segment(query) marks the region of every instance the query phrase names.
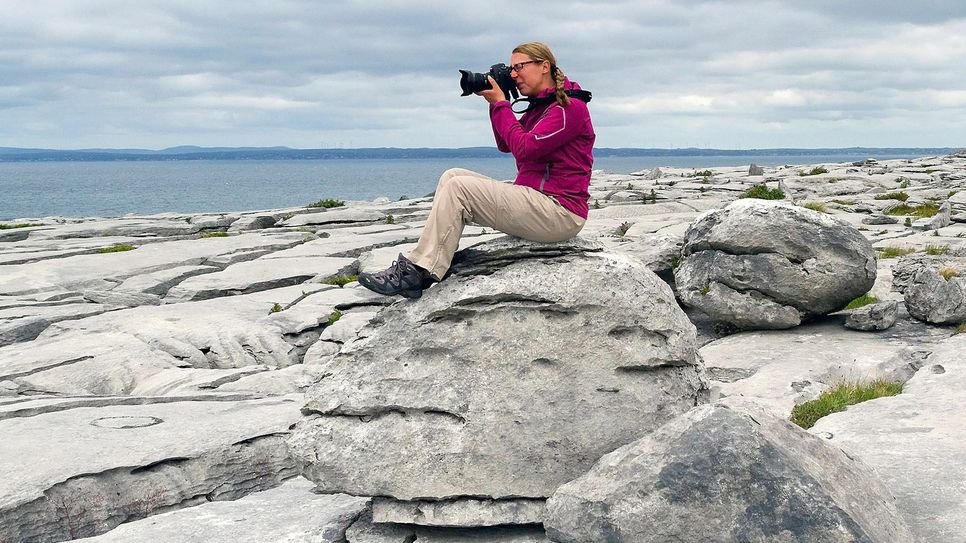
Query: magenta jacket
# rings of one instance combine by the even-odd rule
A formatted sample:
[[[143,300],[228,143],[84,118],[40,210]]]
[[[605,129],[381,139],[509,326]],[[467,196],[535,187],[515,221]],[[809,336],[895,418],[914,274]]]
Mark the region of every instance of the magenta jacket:
[[[510,152],[516,160],[518,171],[515,184],[530,187],[555,198],[564,208],[585,219],[588,215],[589,186],[593,161],[593,149],[595,134],[586,103],[572,97],[568,106],[560,106],[556,101],[530,109],[517,121],[507,100],[490,104],[490,117],[498,149],[503,152]],[[565,89],[580,89],[576,83],[565,79]],[[550,95],[555,89],[549,89],[542,92],[539,97]]]

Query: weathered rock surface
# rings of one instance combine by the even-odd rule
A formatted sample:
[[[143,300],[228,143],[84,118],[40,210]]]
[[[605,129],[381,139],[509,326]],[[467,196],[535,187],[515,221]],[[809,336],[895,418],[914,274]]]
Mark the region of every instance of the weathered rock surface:
[[[313,484],[302,478],[293,478],[277,488],[254,493],[234,501],[218,501],[156,515],[145,519],[124,524],[105,534],[79,540],[89,543],[121,543],[142,542],[171,543],[302,543],[344,543],[346,528],[366,510],[370,499],[338,494],[318,494],[311,492]]]
[[[540,525],[501,526],[474,528],[456,528],[434,527],[401,524],[373,523],[370,515],[365,514],[346,530],[347,543],[411,543],[417,541],[421,543],[550,543]]]
[[[871,469],[788,422],[750,406],[701,405],[649,435],[604,456],[587,474],[560,487],[548,501],[547,532],[551,540],[559,543],[703,541],[835,542],[854,541],[893,543],[914,541],[897,511],[893,498]]]
[[[296,397],[247,401],[187,401],[138,405],[87,407],[52,404],[38,412],[8,413],[0,422],[0,472],[5,474],[0,483],[0,541],[58,541],[102,533],[125,521],[143,517],[155,512],[211,500],[234,499],[253,491],[269,488],[298,473],[283,443],[288,427],[300,416]],[[24,469],[24,459],[30,459],[30,469]]]
[[[378,523],[409,524],[427,526],[454,527],[473,527],[527,524],[541,524],[546,514],[545,501],[541,499],[516,499],[494,500],[465,499],[434,501],[402,501],[385,498],[374,498],[372,505],[372,521]]]
[[[966,541],[966,442],[962,438],[966,433],[966,418],[963,403],[963,392],[966,388],[966,335],[960,334],[948,339],[933,349],[923,368],[905,384],[901,394],[858,404],[820,419],[811,431],[870,465],[895,495],[901,511],[920,542]]]
[[[870,304],[850,311],[847,315],[845,326],[851,329],[864,331],[883,330],[887,329],[895,324],[898,313],[898,302],[894,300]]]
[[[934,260],[918,260],[919,265],[904,288],[904,299],[909,312],[915,318],[935,324],[955,324],[966,322],[966,258],[942,258]],[[909,261],[910,265],[916,261]]]
[[[305,415],[290,443],[305,475],[326,491],[392,497],[403,500],[470,498],[540,498],[550,495],[556,486],[586,470],[597,458],[705,400],[705,383],[694,347],[694,328],[676,305],[668,287],[638,261],[613,253],[597,253],[585,243],[535,244],[504,238],[465,250],[454,265],[453,275],[414,301],[404,301],[385,310],[333,359],[323,365],[330,374],[309,392]]]
[[[723,209],[703,214],[686,232],[682,263],[674,272],[680,300],[716,319],[744,328],[763,329],[778,329],[796,326],[806,317],[826,314],[840,309],[857,296],[868,292],[876,278],[876,257],[871,243],[853,228],[824,214],[802,208],[765,200],[743,199],[735,202]]]

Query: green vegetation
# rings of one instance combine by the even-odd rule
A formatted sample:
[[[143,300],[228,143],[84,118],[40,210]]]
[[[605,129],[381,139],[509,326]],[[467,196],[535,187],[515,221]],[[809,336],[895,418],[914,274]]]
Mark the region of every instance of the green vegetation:
[[[221,238],[228,237],[231,235],[227,232],[217,231],[211,232],[202,232],[200,235],[201,238]]]
[[[802,207],[815,211],[823,213],[826,213],[827,211],[825,204],[821,202],[807,202],[803,204],[802,203]]]
[[[810,176],[828,173],[828,171],[825,167],[821,166],[817,166],[812,168],[809,172],[800,172],[799,176]]]
[[[863,295],[858,297],[851,301],[844,309],[847,310],[855,309],[863,306],[868,305],[875,303],[880,300],[874,296],[867,294]]]
[[[385,221],[386,224],[395,224],[395,219],[393,215],[391,214],[387,214]]]
[[[308,204],[306,207],[313,208],[331,208],[340,207],[345,205],[345,201],[334,199],[324,199],[313,203]]]
[[[700,292],[701,292],[702,295],[706,295],[710,293],[711,287],[711,286],[710,282],[707,282]]]
[[[895,216],[904,215],[910,215],[921,218],[925,218],[934,216],[939,212],[940,206],[934,203],[926,203],[918,205],[910,205],[903,203],[887,211],[886,214]]]
[[[106,247],[99,249],[98,253],[113,253],[134,250],[135,248],[134,246],[125,244],[119,244],[110,247]]]
[[[907,180],[902,180],[900,183],[899,188],[904,189],[909,187],[909,181]]]
[[[283,309],[281,305],[277,303],[274,303],[269,312],[269,314],[277,313],[282,311]]]
[[[915,249],[909,248],[890,246],[892,247],[885,247],[878,250],[880,258],[885,259],[894,258],[904,256],[915,252]]]
[[[797,405],[793,408],[790,420],[804,429],[809,429],[821,418],[832,413],[844,411],[847,406],[882,397],[893,396],[902,392],[902,383],[876,380],[868,384],[854,383],[843,383],[821,394],[817,399]]]
[[[698,177],[703,177],[707,178],[710,177],[714,175],[712,171],[705,169],[707,170],[699,171],[695,171],[693,175],[693,176]]]
[[[0,223],[0,230],[4,230],[11,229],[31,227],[38,226],[43,226],[43,223],[28,223],[6,224]]]
[[[340,319],[342,315],[341,311],[337,310],[334,310],[330,315],[327,322],[327,326],[331,326],[332,325]]]
[[[350,275],[348,276],[336,276],[328,278],[321,282],[324,284],[335,285],[341,287],[349,283],[354,282],[358,280],[358,275]]]
[[[906,217],[903,224],[904,224],[905,227],[911,227],[912,225],[912,221],[910,217]]]
[[[924,250],[925,253],[929,255],[935,256],[946,255],[949,251],[949,245],[927,245]]]
[[[959,271],[953,268],[945,267],[940,269],[938,273],[942,277],[947,281],[954,277],[959,276]]]
[[[755,185],[744,192],[741,196],[741,198],[753,198],[769,200],[777,200],[784,199],[785,195],[783,191],[777,188],[772,189],[763,184]]]
[[[948,192],[947,197],[948,198],[950,198],[959,192],[958,190],[952,190]]]
[[[957,325],[954,330],[954,334],[957,334],[966,333],[966,322]]]
[[[876,200],[893,200],[906,201],[909,197],[908,193],[901,191],[897,192],[882,194],[878,195],[873,198]]]

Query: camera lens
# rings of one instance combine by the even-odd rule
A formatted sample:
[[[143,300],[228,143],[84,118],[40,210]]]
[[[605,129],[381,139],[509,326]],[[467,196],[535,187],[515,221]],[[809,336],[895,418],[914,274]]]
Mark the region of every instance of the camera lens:
[[[491,88],[486,74],[471,72],[467,70],[459,70],[461,75],[460,84],[462,92],[461,96],[467,96],[473,93]]]

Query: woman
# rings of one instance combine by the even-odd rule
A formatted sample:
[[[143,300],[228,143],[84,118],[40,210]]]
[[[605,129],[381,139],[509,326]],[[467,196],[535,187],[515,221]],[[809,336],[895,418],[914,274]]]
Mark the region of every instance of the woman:
[[[380,294],[418,298],[424,289],[443,278],[450,265],[465,224],[471,222],[531,241],[554,242],[572,238],[582,229],[588,215],[589,185],[593,161],[592,151],[595,136],[586,102],[568,96],[567,91],[580,90],[579,86],[565,77],[549,47],[537,41],[519,45],[511,53],[510,74],[520,93],[531,100],[527,111],[517,120],[503,91],[490,76],[491,88],[477,93],[489,103],[489,114],[498,149],[513,154],[519,170],[514,184],[507,184],[465,169],[450,169],[440,177],[428,220],[417,246],[408,257],[401,255],[386,271],[359,274],[359,283]]]

